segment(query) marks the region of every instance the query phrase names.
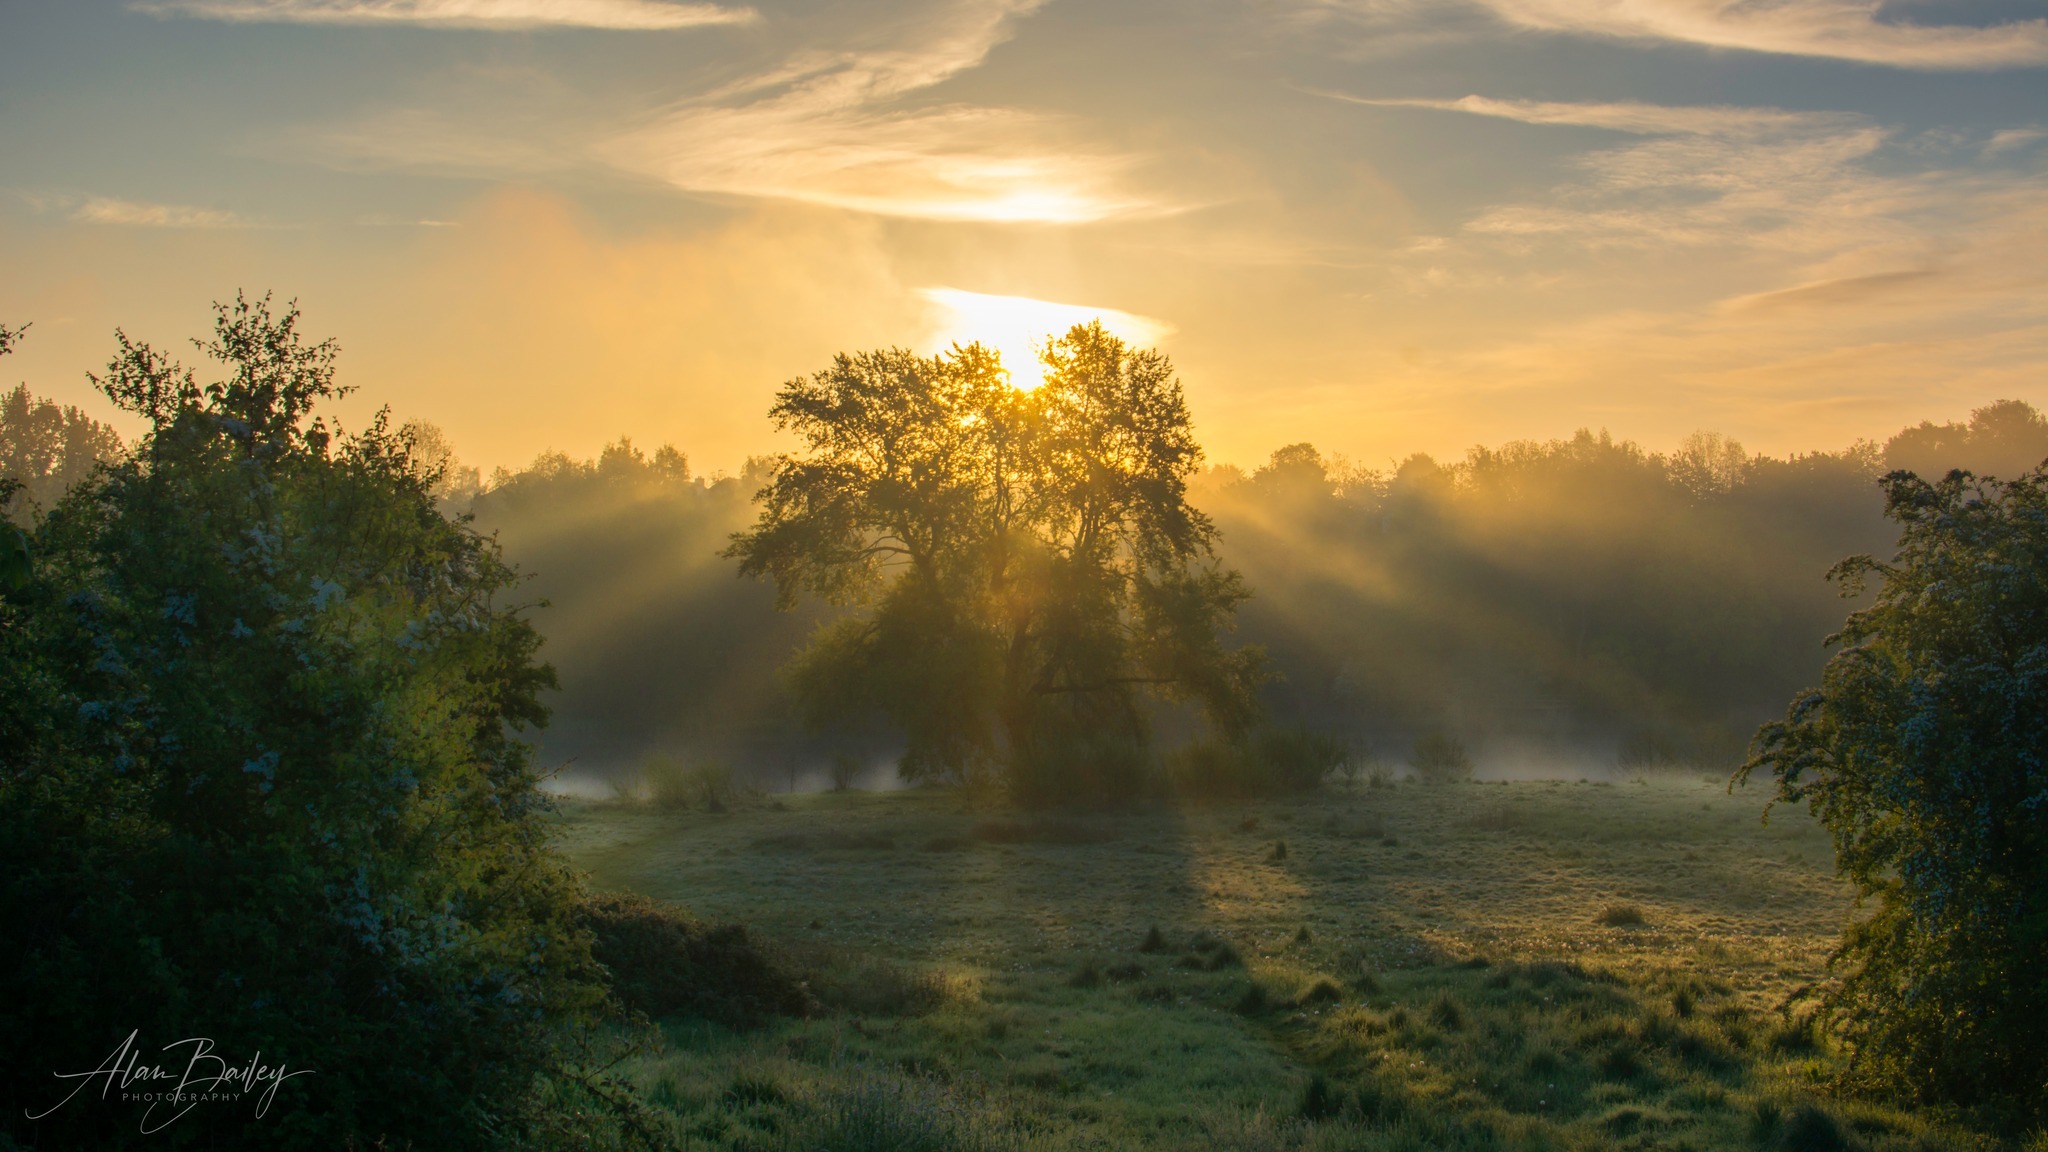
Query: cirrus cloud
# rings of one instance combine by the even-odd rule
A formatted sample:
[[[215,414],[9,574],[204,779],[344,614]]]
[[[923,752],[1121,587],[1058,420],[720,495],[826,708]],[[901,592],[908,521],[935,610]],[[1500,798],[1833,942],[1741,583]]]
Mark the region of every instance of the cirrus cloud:
[[[935,220],[1073,224],[1174,210],[1171,206],[1121,187],[1136,158],[1077,142],[1070,120],[1015,108],[920,101],[920,93],[979,65],[1009,34],[1014,21],[1041,8],[1046,0],[973,0],[953,5],[890,47],[802,54],[784,65],[671,108],[607,143],[600,152],[619,167],[648,175],[686,192],[790,200],[883,215]]]
[[[230,211],[189,206],[136,201],[112,197],[95,196],[87,198],[70,211],[69,218],[82,223],[136,227],[187,229],[214,229],[255,227],[256,223]]]
[[[1584,126],[1642,135],[1677,135],[1750,136],[1845,125],[1854,118],[1835,113],[1789,111],[1773,108],[1719,106],[1671,106],[1632,101],[1586,103],[1498,99],[1472,95],[1453,100],[1419,98],[1369,98],[1324,91],[1332,99],[1368,106],[1417,108],[1464,113],[1540,125]]]
[[[1377,37],[1472,35],[1471,15],[1482,12],[1512,27],[1534,31],[1653,44],[1662,43],[1846,61],[1918,70],[1977,71],[2048,65],[2048,18],[1981,25],[1912,23],[1885,18],[1883,0],[1468,0],[1461,4],[1430,0],[1301,0],[1310,18],[1342,17],[1368,24]]]
[[[750,8],[726,8],[706,3],[678,3],[667,0],[138,0],[130,8],[154,16],[200,18],[236,23],[276,23],[358,25],[412,24],[421,26],[508,29],[571,27],[616,30],[662,30],[749,22],[758,18]]]

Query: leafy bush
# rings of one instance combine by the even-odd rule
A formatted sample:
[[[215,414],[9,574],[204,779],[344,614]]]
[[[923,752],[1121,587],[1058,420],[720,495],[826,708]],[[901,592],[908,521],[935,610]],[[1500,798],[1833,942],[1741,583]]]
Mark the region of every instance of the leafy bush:
[[[1252,734],[1248,739],[1230,743],[1198,742],[1180,749],[1167,761],[1166,772],[1172,788],[1183,795],[1206,798],[1258,798],[1312,791],[1351,760],[1349,749],[1340,739],[1307,729],[1265,729]]]
[[[723,811],[734,790],[730,768],[713,761],[691,764],[674,755],[656,755],[646,759],[641,772],[649,800],[659,807],[680,809],[696,806],[713,811]]]
[[[548,845],[548,805],[519,733],[546,720],[538,695],[554,678],[534,657],[541,639],[508,596],[518,581],[489,540],[439,514],[430,495],[436,477],[382,419],[347,437],[312,412],[335,395],[332,344],[302,344],[295,313],[240,300],[219,308],[214,340],[200,346],[227,374],[209,385],[125,336],[100,389],[150,427],[133,455],[75,486],[33,531],[33,569],[0,599],[0,922],[5,924],[0,1074],[17,1086],[48,1085],[53,1069],[94,1069],[135,1029],[145,1056],[184,1037],[207,1037],[228,1058],[262,1057],[318,1074],[283,1086],[262,1120],[227,1104],[196,1108],[167,1139],[319,1149],[376,1144],[492,1149],[571,1137],[592,1110],[543,1113],[595,1082],[575,1068],[563,1037],[602,1003],[603,987],[573,913],[579,885]],[[32,1129],[35,1146],[112,1147],[136,1138],[137,1116],[124,1108],[74,1101]]]
[[[849,753],[842,751],[834,754],[831,759],[828,770],[832,790],[836,792],[844,792],[850,789],[861,774],[863,766],[859,758]]]
[[[771,1016],[808,1016],[817,1006],[804,985],[785,962],[770,954],[740,925],[707,926],[676,909],[633,895],[598,895],[578,906],[579,923],[592,934],[592,956],[610,972],[612,993],[624,1006],[652,1017],[688,1016],[738,1027],[755,1026]]]
[[[1419,778],[1428,783],[1444,783],[1470,780],[1474,766],[1462,742],[1455,737],[1439,732],[1430,732],[1417,739],[1411,752],[1410,765],[1417,771]]]
[[[1873,604],[1847,618],[1819,687],[1795,699],[1785,720],[1764,725],[1738,781],[1761,769],[1776,777],[1775,802],[1807,802],[1834,839],[1838,865],[1875,912],[1849,929],[1833,958],[1839,981],[1826,995],[1825,1016],[1851,1040],[1853,1075],[1910,1097],[2005,1107],[2039,1122],[2048,1110],[2048,942],[2048,656],[2048,476],[2037,470],[2005,484],[1956,472],[1932,484],[1904,472],[1885,477],[1887,514],[1903,527],[1899,552],[1890,564],[1862,556],[1843,561],[1831,575],[1853,594],[1873,575],[1881,582]]]
[[[689,807],[694,798],[688,767],[681,758],[671,755],[651,755],[643,764],[641,774],[647,800],[659,807],[680,809]]]
[[[1141,743],[1126,736],[1055,729],[1038,737],[1029,747],[1015,751],[1004,772],[1004,781],[1011,800],[1026,806],[1063,805],[1127,801],[1145,792],[1151,773],[1150,757]]]

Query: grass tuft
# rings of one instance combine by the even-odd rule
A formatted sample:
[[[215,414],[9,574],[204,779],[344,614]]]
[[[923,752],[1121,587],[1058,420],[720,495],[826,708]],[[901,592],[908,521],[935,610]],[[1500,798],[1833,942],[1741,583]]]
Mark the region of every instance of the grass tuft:
[[[1246,989],[1233,1006],[1235,1011],[1241,1015],[1251,1016],[1263,1014],[1274,1006],[1264,986],[1254,981]]]
[[[1455,1032],[1463,1030],[1467,1022],[1466,1012],[1461,1002],[1448,992],[1438,993],[1429,1005],[1427,1017],[1431,1024],[1443,1030]]]
[[[1309,1007],[1338,1002],[1343,998],[1343,987],[1329,977],[1322,977],[1313,982],[1296,997],[1295,1004],[1299,1007]]]
[[[1602,908],[1596,918],[1601,925],[1615,928],[1643,926],[1648,922],[1639,906],[1629,903],[1610,903]]]
[[[1301,1119],[1313,1122],[1329,1120],[1339,1115],[1343,1110],[1343,1101],[1341,1092],[1333,1087],[1321,1072],[1313,1075],[1305,1087],[1296,1111]]]

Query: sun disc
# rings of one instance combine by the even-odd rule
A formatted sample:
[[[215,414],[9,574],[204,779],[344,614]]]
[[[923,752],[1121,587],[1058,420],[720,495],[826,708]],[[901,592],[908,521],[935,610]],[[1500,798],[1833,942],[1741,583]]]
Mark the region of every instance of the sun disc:
[[[1038,354],[1048,338],[1060,336],[1076,325],[1098,320],[1112,334],[1135,345],[1151,346],[1176,330],[1172,323],[1116,309],[1048,301],[1027,297],[984,294],[947,287],[920,288],[919,295],[933,306],[933,332],[927,343],[929,351],[942,351],[956,344],[979,343],[998,351],[1015,387],[1030,391],[1044,382]]]

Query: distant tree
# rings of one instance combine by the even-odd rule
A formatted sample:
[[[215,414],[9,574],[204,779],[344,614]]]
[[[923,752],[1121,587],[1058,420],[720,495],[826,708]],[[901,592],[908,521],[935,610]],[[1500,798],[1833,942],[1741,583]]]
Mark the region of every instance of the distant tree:
[[[1741,444],[1712,432],[1701,431],[1689,435],[1670,456],[1667,465],[1674,480],[1700,498],[1730,493],[1742,482],[1751,465],[1751,459]]]
[[[398,434],[416,468],[428,481],[429,493],[439,507],[451,514],[466,511],[483,487],[479,468],[462,464],[456,456],[450,439],[439,426],[423,421],[409,421],[400,427]]]
[[[1884,445],[1884,462],[1888,469],[1911,471],[1930,481],[1938,480],[1950,469],[1968,470],[1976,474],[2008,478],[2034,469],[2048,461],[2048,419],[2024,401],[2002,400],[1973,411],[1968,423],[1924,423],[1901,431]]]
[[[1897,472],[1884,478],[1887,514],[1903,527],[1900,550],[1889,564],[1861,555],[1841,562],[1832,575],[1851,593],[1877,578],[1875,602],[1847,618],[1819,687],[1796,698],[1784,720],[1764,725],[1737,779],[1766,771],[1777,781],[1774,802],[1807,802],[1833,836],[1839,866],[1872,911],[1850,927],[1833,958],[1839,980],[1827,994],[1826,1012],[1849,1042],[1854,1076],[1910,1097],[2010,1107],[2039,1121],[2048,1113],[2048,872],[2048,597],[2048,477],[2037,471],[2000,483],[1955,472],[1933,482]]]
[[[1429,783],[1450,783],[1470,780],[1474,770],[1474,765],[1462,741],[1456,737],[1442,732],[1428,732],[1418,738],[1412,747],[1409,763],[1416,771],[1419,779]]]
[[[843,723],[879,712],[908,738],[903,770],[910,778],[953,776],[1000,765],[1019,796],[1044,798],[1123,793],[1135,788],[1147,732],[1141,693],[1194,702],[1226,733],[1242,733],[1255,716],[1260,654],[1224,648],[1220,637],[1247,593],[1239,576],[1213,562],[1214,527],[1186,501],[1186,482],[1201,460],[1180,389],[1165,356],[1128,347],[1095,323],[1050,341],[1044,353],[1045,383],[1031,392],[1013,388],[995,353],[974,345],[931,358],[899,350],[840,356],[824,371],[786,383],[771,411],[779,426],[800,436],[805,450],[781,459],[763,490],[761,519],[729,548],[744,574],[773,578],[784,606],[806,592],[861,610],[822,632],[796,662],[791,677],[809,713],[820,723]]]
[[[148,1054],[183,1037],[207,1036],[221,1056],[263,1058],[318,1073],[281,1091],[261,1121],[246,1107],[203,1106],[162,1139],[184,1146],[499,1148],[536,1145],[590,1122],[590,1100],[559,1039],[604,993],[573,911],[581,888],[549,846],[548,807],[521,733],[546,719],[538,694],[553,682],[494,543],[435,511],[433,477],[382,419],[344,436],[316,412],[337,395],[333,344],[302,341],[295,309],[273,315],[266,300],[220,307],[213,339],[199,346],[223,371],[209,383],[126,336],[99,387],[150,427],[133,454],[75,487],[35,526],[32,572],[0,597],[0,971],[10,996],[0,1007],[0,1069],[22,1098],[56,1069],[94,1068],[135,1028]],[[0,1122],[0,1144],[112,1148],[138,1140],[135,1114],[94,1099],[28,1127],[19,1109]]]
[[[0,509],[25,526],[42,510],[46,510],[65,490],[90,475],[100,463],[117,459],[124,447],[116,430],[72,406],[60,407],[53,402],[32,396],[25,385],[18,385],[11,391],[0,395],[0,477],[16,482],[12,502],[0,500]],[[10,352],[25,329],[9,329],[0,324],[0,356]]]

